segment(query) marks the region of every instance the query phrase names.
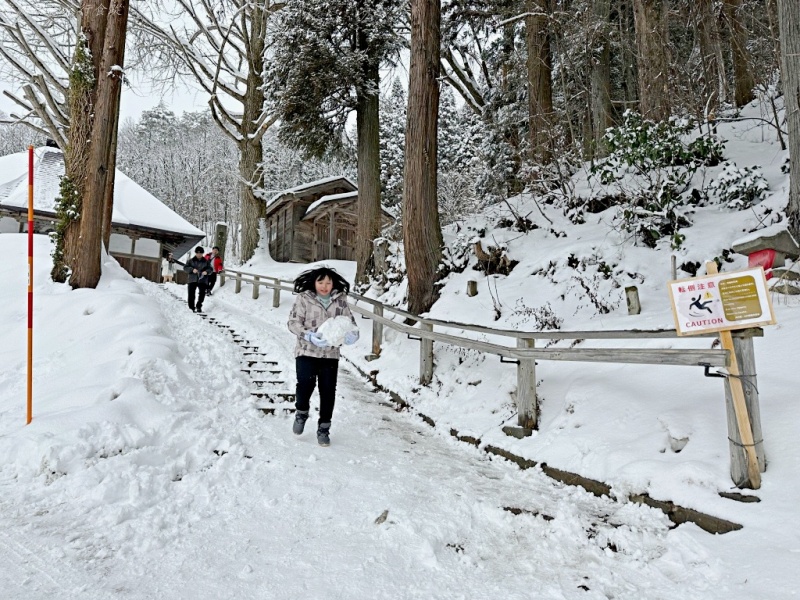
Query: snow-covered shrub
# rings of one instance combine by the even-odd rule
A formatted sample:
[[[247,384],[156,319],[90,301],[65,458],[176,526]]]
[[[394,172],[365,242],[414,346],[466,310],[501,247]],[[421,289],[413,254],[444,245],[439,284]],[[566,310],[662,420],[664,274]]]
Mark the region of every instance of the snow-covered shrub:
[[[678,232],[681,227],[689,227],[691,223],[682,209],[684,205],[691,201],[691,196],[688,201],[682,194],[679,186],[684,184],[682,180],[675,181],[668,179],[656,190],[645,189],[631,198],[627,204],[622,206],[617,216],[617,221],[623,231],[633,234],[634,240],[654,249],[661,238],[669,237],[671,249],[679,249],[685,237]]]
[[[712,136],[688,137],[695,125],[690,121],[673,118],[657,123],[644,119],[637,113],[626,110],[622,126],[607,129],[605,140],[610,154],[592,167],[591,174],[606,186],[611,186],[618,192],[616,196],[605,196],[618,202],[619,212],[616,219],[622,230],[633,235],[634,240],[652,248],[662,239],[668,238],[673,249],[679,248],[686,237],[678,230],[691,224],[683,207],[701,202],[704,194],[695,190],[687,194],[694,175],[699,168],[719,164],[723,150],[723,143]],[[583,218],[580,209],[573,208],[572,213],[578,218]]]
[[[604,139],[609,153],[606,158],[596,163],[592,168],[592,173],[598,176],[602,184],[608,184],[617,181],[629,169],[643,176],[658,170],[671,167],[684,167],[693,174],[700,166],[714,166],[720,163],[723,153],[723,144],[715,138],[708,136],[700,136],[687,142],[687,137],[694,128],[692,121],[671,118],[667,121],[655,122],[645,119],[638,113],[629,110],[624,113],[622,125],[607,129]]]
[[[443,247],[442,260],[439,267],[439,271],[445,276],[452,272],[460,273],[466,269],[471,255],[472,245],[470,241],[470,237],[463,233],[459,233],[453,243],[447,244]]]
[[[742,210],[748,208],[764,198],[765,193],[770,187],[757,166],[741,168],[732,163],[727,163],[722,172],[709,186],[715,196],[729,208],[736,210]]]

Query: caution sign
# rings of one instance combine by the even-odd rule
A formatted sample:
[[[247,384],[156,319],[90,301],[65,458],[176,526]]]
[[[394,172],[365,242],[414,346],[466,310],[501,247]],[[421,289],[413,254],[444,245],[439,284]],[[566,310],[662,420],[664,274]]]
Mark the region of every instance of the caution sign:
[[[709,275],[695,278],[670,281],[668,285],[675,324],[678,335],[686,335],[731,330],[772,324],[776,322],[763,268],[759,267],[736,272]]]

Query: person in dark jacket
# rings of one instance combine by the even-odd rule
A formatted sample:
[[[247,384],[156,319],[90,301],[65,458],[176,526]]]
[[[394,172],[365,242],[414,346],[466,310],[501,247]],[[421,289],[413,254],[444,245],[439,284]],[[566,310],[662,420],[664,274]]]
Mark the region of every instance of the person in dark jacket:
[[[346,299],[350,284],[334,270],[326,267],[319,267],[300,274],[294,281],[294,291],[298,294],[290,313],[288,329],[297,336],[295,352],[297,377],[296,394],[296,409],[293,432],[298,435],[303,433],[306,421],[309,417],[309,402],[313,391],[318,384],[320,400],[320,412],[317,433],[318,444],[329,447],[331,421],[335,400],[340,352],[338,347],[333,347],[317,333],[318,328],[329,318],[343,316],[350,318],[354,329],[344,337],[344,343],[348,345],[355,343],[359,337],[358,329]]]
[[[188,272],[188,304],[190,309],[194,312],[201,312],[206,293],[207,277],[213,272],[213,268],[211,264],[204,256],[204,251],[202,247],[196,247],[194,257],[187,261],[184,266],[184,271]],[[195,299],[199,289],[199,297],[195,305]]]
[[[212,290],[217,280],[217,275],[224,269],[222,258],[219,253],[219,247],[214,246],[211,253],[206,254],[205,257],[212,265],[213,271],[208,277],[207,293],[208,297],[212,295]]]

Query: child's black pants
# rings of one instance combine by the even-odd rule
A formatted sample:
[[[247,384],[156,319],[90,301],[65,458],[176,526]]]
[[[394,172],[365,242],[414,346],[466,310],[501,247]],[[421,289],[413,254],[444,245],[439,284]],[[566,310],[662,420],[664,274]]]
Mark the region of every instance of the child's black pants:
[[[309,411],[309,400],[318,382],[319,387],[320,403],[319,423],[330,423],[335,402],[335,395],[338,372],[338,359],[303,356],[298,356],[296,360],[297,383],[296,390],[296,410],[301,411]]]

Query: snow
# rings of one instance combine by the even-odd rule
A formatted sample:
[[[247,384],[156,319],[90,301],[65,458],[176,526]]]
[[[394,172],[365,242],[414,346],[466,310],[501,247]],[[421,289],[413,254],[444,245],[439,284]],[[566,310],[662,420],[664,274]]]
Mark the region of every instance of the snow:
[[[732,246],[740,246],[757,240],[761,238],[768,238],[785,232],[793,241],[797,242],[788,230],[788,223],[784,222],[781,222],[752,232],[738,238],[732,242]]]
[[[352,192],[348,192],[337,194],[323,196],[316,201],[312,203],[306,211],[305,215],[309,215],[318,207],[326,203],[343,199],[357,198],[358,194],[357,190]]]
[[[353,324],[349,317],[343,316],[337,316],[329,319],[322,323],[316,332],[332,346],[337,347],[342,346],[346,335],[354,330]]]
[[[342,180],[354,188],[358,187],[348,178],[341,175],[336,175],[323,178],[310,182],[304,183],[300,185],[284,190],[277,194],[267,201],[266,206],[268,207],[271,205],[281,197],[285,195],[299,192],[324,184]]]
[[[381,358],[371,361],[370,321],[357,320],[363,335],[356,344],[343,348],[330,448],[318,448],[312,431],[296,438],[288,416],[264,416],[241,351],[230,334],[186,309],[183,287],[131,279],[110,257],[97,290],[75,290],[49,281],[49,239],[35,236],[34,419],[25,426],[27,239],[23,234],[0,234],[0,362],[0,589],[4,600],[155,598],[213,600],[256,598],[438,599],[479,598],[784,600],[800,596],[800,453],[796,452],[800,406],[793,364],[800,349],[800,302],[790,297],[773,297],[778,323],[754,341],[767,467],[756,504],[720,498],[719,492],[732,491],[722,380],[705,378],[701,368],[536,361],[541,428],[521,441],[502,434],[501,426],[515,423],[516,370],[494,357],[435,343],[434,382],[419,386],[419,342],[385,328]],[[447,239],[479,237],[485,246],[503,244],[518,263],[509,276],[488,276],[471,268],[448,276],[431,317],[525,331],[560,318],[562,330],[649,329],[673,325],[666,285],[671,276],[668,250],[636,247],[610,226],[613,211],[587,215],[587,223],[573,227],[555,207],[542,205],[550,225],[529,197],[511,203],[541,227],[525,234],[497,226],[499,207],[446,231]],[[787,203],[787,178],[778,169],[786,155],[756,131],[732,124],[722,127],[730,156],[758,157],[771,191],[752,211],[730,211],[711,206],[696,209],[677,264],[713,258],[762,221],[768,225]],[[293,391],[294,336],[285,328],[293,297],[285,291],[276,309],[269,293],[254,301],[247,283],[238,295],[229,282],[204,302],[205,309],[275,361],[273,391]],[[647,494],[741,524],[742,530],[714,537],[690,522],[673,528],[663,512],[624,501],[631,492]],[[598,498],[486,454],[487,445],[611,484],[613,498]],[[242,270],[287,279],[323,263],[352,281],[356,265],[342,260],[304,265],[274,262],[262,247]],[[708,348],[710,339],[683,338],[636,341],[640,348]],[[412,406],[411,411],[393,411],[386,392],[376,392],[350,365],[355,364]],[[643,313],[626,315],[623,286],[638,286]],[[581,341],[577,347],[633,347],[631,340]],[[481,439],[479,448],[453,440],[449,429]],[[747,257],[731,254],[722,272],[746,267]],[[465,296],[468,279],[478,280],[478,296]],[[459,332],[510,346],[501,337]],[[405,281],[383,296],[398,298]],[[417,413],[428,415],[437,426],[426,426]]]
[[[132,225],[179,233],[189,236],[204,237],[205,233],[169,208],[117,169],[116,173],[112,222],[118,225]],[[34,149],[34,209],[55,213],[55,201],[59,194],[60,179],[64,174],[63,154],[58,149],[47,147]],[[28,162],[27,153],[18,153],[0,158],[0,205],[12,207],[28,207]]]

